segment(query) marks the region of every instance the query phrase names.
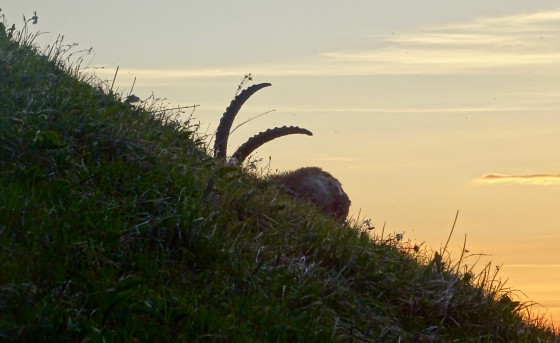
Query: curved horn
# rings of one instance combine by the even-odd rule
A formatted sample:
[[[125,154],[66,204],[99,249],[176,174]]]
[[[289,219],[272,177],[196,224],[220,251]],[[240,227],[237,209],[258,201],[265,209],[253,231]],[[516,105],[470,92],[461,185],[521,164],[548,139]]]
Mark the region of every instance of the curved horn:
[[[217,129],[214,147],[214,154],[216,159],[225,159],[227,154],[227,145],[231,127],[235,118],[241,107],[247,100],[252,95],[259,90],[272,85],[269,83],[262,83],[251,86],[244,90],[232,100],[229,107],[227,107],[221,119]]]
[[[314,135],[309,130],[295,126],[285,127],[278,127],[264,131],[250,138],[242,145],[237,149],[233,156],[237,161],[238,163],[242,163],[245,159],[248,156],[255,150],[267,142],[268,142],[280,137],[292,134],[305,134],[310,136]]]

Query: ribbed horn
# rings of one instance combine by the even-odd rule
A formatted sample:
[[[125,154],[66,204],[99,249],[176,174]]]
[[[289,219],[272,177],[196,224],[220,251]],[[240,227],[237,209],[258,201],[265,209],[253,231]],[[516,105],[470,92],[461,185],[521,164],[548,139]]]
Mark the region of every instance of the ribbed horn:
[[[251,86],[244,90],[232,100],[229,107],[227,107],[221,119],[216,132],[216,137],[214,147],[214,154],[216,159],[225,159],[227,155],[227,145],[231,128],[235,117],[244,103],[248,100],[249,97],[259,90],[265,87],[271,86],[271,83],[262,83]]]
[[[237,163],[242,163],[251,153],[264,144],[277,138],[288,135],[293,134],[303,134],[311,136],[314,135],[309,130],[295,126],[285,127],[278,127],[264,131],[250,138],[242,145],[235,152],[232,157],[236,159]]]

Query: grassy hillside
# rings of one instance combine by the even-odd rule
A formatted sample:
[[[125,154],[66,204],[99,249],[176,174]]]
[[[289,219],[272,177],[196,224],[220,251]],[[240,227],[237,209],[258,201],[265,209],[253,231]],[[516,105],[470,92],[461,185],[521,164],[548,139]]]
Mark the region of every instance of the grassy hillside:
[[[558,336],[539,318],[528,315],[527,307],[502,288],[489,269],[476,276],[444,257],[408,246],[393,236],[373,236],[358,224],[338,224],[318,212],[309,204],[297,203],[244,170],[215,163],[192,122],[180,120],[180,110],[170,110],[155,104],[129,105],[109,85],[80,72],[80,52],[72,56],[71,48],[59,41],[41,51],[32,45],[35,35],[1,26],[0,40],[0,340],[27,342],[297,342],[443,342],[454,341],[493,342],[559,342]]]

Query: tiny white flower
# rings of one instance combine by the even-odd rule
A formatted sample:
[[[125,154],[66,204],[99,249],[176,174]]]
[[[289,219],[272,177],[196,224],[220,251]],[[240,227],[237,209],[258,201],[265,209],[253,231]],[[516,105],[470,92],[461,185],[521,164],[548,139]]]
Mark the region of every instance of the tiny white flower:
[[[228,165],[232,166],[236,166],[238,163],[237,158],[233,157],[228,161]]]

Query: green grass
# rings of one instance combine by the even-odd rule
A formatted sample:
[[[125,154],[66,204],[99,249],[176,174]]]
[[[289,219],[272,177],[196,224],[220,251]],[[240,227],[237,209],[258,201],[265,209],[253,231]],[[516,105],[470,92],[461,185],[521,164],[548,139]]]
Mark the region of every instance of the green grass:
[[[81,62],[87,51],[72,53],[74,45],[64,45],[61,39],[43,50],[34,45],[35,36],[24,27],[21,31],[8,29],[4,22],[0,34],[0,340],[26,342],[256,342],[260,341],[281,342],[450,342],[559,342],[559,338],[541,317],[531,315],[526,303],[519,303],[488,268],[476,276],[459,262],[452,263],[446,251],[435,253],[415,248],[392,237],[373,236],[355,220],[344,224],[334,222],[308,204],[297,203],[248,172],[214,162],[206,148],[206,141],[191,121],[181,119],[181,109],[170,110],[153,102],[140,106],[126,105],[108,84],[81,72]]]

